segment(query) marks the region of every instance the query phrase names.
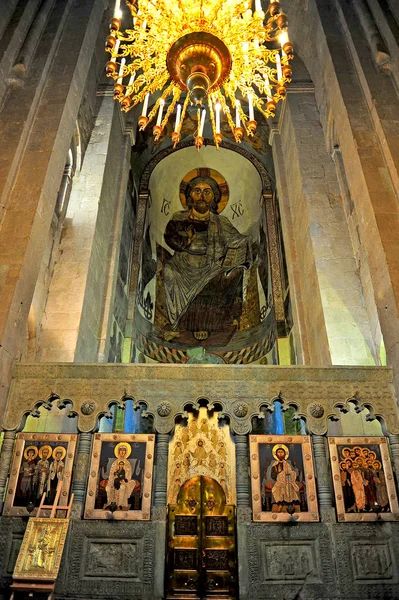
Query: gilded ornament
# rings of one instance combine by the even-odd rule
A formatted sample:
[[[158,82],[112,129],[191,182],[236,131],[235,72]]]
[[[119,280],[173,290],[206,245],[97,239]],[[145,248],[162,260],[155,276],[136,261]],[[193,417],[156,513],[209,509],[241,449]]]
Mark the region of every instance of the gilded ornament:
[[[168,402],[163,402],[159,404],[157,408],[157,413],[162,417],[166,417],[170,415],[172,410],[172,407],[170,403]]]

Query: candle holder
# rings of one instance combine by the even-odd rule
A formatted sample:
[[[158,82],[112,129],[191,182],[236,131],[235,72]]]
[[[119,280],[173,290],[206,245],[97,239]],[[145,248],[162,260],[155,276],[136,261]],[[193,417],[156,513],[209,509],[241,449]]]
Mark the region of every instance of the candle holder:
[[[275,101],[272,99],[271,99],[267,102],[266,106],[267,110],[271,113],[272,116],[274,116],[276,105]]]
[[[234,130],[234,136],[237,143],[241,143],[244,133],[244,131],[242,127],[235,127]]]
[[[198,134],[195,138],[195,146],[197,149],[198,152],[202,146],[204,142],[204,138],[202,136],[198,136]]]
[[[294,58],[293,49],[293,45],[291,41],[286,41],[282,48],[282,49],[286,54],[288,59],[291,60]]]
[[[113,17],[110,23],[110,28],[111,32],[114,31],[119,31],[121,23],[120,19]]]
[[[127,112],[130,107],[132,100],[129,96],[125,96],[121,102],[122,110],[126,111]]]
[[[108,61],[106,65],[106,75],[110,77],[111,76],[116,72],[117,67],[116,62],[110,61]]]
[[[282,84],[280,84],[276,86],[276,91],[278,95],[282,98],[284,98],[286,95],[286,89],[284,85]]]
[[[253,135],[256,131],[257,126],[257,122],[255,120],[251,120],[247,122],[247,127],[251,135]]]
[[[122,84],[117,83],[115,84],[114,85],[114,99],[118,99],[120,95],[123,95],[124,87],[124,85]]]
[[[221,133],[219,132],[215,134],[215,141],[217,148],[222,142],[223,138]]]
[[[280,4],[277,0],[277,2],[271,2],[269,5],[269,12],[272,17],[276,15],[280,12],[281,8]]]
[[[116,44],[116,37],[113,35],[109,35],[106,39],[106,43],[105,45],[107,49],[113,50]]]
[[[162,130],[161,126],[157,125],[156,124],[153,128],[153,133],[154,141],[158,141],[162,132]]]
[[[149,120],[145,115],[141,115],[138,120],[138,124],[140,132],[141,131],[143,131],[147,125],[149,121]]]
[[[181,137],[179,132],[175,131],[172,132],[172,137],[173,147],[175,148],[176,146],[179,142]]]
[[[290,65],[285,65],[282,67],[282,71],[284,76],[287,80],[289,82],[291,81],[292,71],[292,69]]]
[[[287,17],[284,13],[280,13],[277,17],[276,19],[276,23],[280,30],[284,30],[287,29]]]

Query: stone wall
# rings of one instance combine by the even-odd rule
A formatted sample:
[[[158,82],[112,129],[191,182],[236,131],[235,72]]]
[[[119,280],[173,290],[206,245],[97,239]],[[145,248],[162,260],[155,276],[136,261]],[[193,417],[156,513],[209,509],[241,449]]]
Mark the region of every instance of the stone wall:
[[[399,364],[398,269],[397,264],[398,198],[397,172],[398,160],[395,137],[390,134],[396,131],[398,94],[395,88],[398,44],[394,34],[397,30],[397,11],[395,2],[387,1],[383,12],[378,2],[348,2],[317,0],[301,3],[291,0],[286,7],[290,20],[290,34],[315,86],[315,96],[326,141],[326,147],[331,149],[331,140],[340,150],[350,196],[357,219],[356,233],[363,249],[362,260],[367,262],[368,270],[360,269],[365,279],[365,301],[370,297],[370,284],[367,280],[369,272],[372,290],[387,354],[388,363],[394,366],[396,386],[398,390]],[[390,60],[382,65],[375,62],[381,58],[376,51],[379,42],[384,43],[383,51],[388,53]],[[378,335],[372,302],[369,302],[368,310],[376,340]],[[384,100],[380,97],[385,89]]]
[[[25,75],[14,84],[15,77],[0,79],[10,84],[4,92],[0,115],[1,140],[3,148],[0,175],[0,188],[2,220],[0,237],[1,289],[0,335],[1,389],[0,412],[3,408],[10,381],[12,364],[21,354],[26,342],[26,324],[63,173],[67,153],[71,143],[94,50],[103,20],[104,6],[102,2],[68,0],[57,5],[57,10],[51,10],[50,2],[44,3],[34,28],[34,39],[28,41],[27,33],[35,15],[14,14],[16,21],[9,22],[11,28],[2,38],[4,57],[9,57],[8,63],[1,63],[9,70],[18,59],[18,53],[27,41],[29,49]],[[31,10],[39,3],[28,2],[25,9]]]
[[[294,281],[292,286],[294,298],[302,307],[311,364],[374,364],[376,353],[368,316],[364,303],[361,285],[344,211],[338,182],[332,158],[328,154],[312,89],[302,89],[294,84],[277,128],[273,133],[273,146],[281,145],[284,163],[280,162],[277,147],[275,152],[278,192],[281,199],[282,215],[286,233],[286,245],[294,245],[297,258],[291,268]],[[286,190],[282,183],[282,172],[285,168]]]

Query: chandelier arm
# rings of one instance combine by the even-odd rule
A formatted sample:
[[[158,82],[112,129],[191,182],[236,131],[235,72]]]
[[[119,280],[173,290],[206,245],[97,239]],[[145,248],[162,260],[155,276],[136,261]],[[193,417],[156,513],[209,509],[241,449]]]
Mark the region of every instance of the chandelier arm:
[[[228,123],[233,134],[234,135],[235,130],[235,126],[231,113],[230,109],[227,104],[224,96],[219,89],[218,94],[218,98],[222,106],[223,111],[227,118]],[[225,89],[224,87],[223,85],[223,89]]]
[[[215,142],[216,148],[219,149],[219,141],[216,132],[216,128],[214,112],[213,107],[212,100],[210,95],[208,95],[208,104],[211,123],[212,130],[213,134],[213,138]]]
[[[167,110],[161,124],[161,132],[162,132],[166,125],[168,121],[170,116],[174,111],[177,103],[181,95],[181,90],[176,85],[173,90],[173,97],[172,101]]]
[[[160,98],[158,98],[155,104],[150,112],[148,116],[148,122],[147,124],[151,122],[154,117],[157,113],[159,108],[160,103],[166,99],[170,94],[174,86],[173,82],[165,89]]]
[[[239,108],[238,108],[241,121],[241,125],[245,132],[247,136],[252,136],[252,134],[248,129],[246,123],[248,119],[248,118],[240,104]],[[236,99],[234,95],[232,95],[230,91],[228,91],[228,95],[232,105],[233,107],[235,104]],[[243,90],[240,86],[241,85],[238,86],[241,92],[243,92]],[[244,92],[243,95],[244,97]]]
[[[181,131],[183,122],[187,111],[187,109],[190,99],[189,93],[187,93],[183,106],[181,116],[179,125],[177,129],[177,134],[180,136]]]

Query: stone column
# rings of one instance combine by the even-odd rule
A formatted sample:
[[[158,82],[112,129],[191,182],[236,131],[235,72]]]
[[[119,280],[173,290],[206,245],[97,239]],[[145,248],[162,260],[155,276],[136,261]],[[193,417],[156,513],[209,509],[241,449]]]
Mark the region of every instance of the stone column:
[[[170,439],[169,434],[157,433],[156,438],[155,450],[156,454],[156,466],[154,486],[154,499],[151,514],[151,518],[155,523],[156,548],[158,548],[155,558],[155,563],[154,570],[155,574],[154,581],[154,600],[162,600],[164,593],[165,546],[166,528],[167,481],[168,473],[168,448]]]
[[[246,435],[235,435],[236,453],[236,478],[237,500],[237,507],[241,507],[245,508],[250,507],[249,473],[249,450],[248,439]]]
[[[378,69],[383,69],[390,65],[391,61],[391,58],[389,54],[385,43],[377,27],[372,14],[368,6],[364,0],[355,0],[353,4],[371,51],[373,59]]]
[[[312,438],[315,460],[318,499],[321,517],[323,521],[330,522],[335,521],[333,508],[330,477],[326,453],[325,436],[321,435],[313,435]]]
[[[154,506],[166,507],[167,499],[168,452],[169,440],[169,434],[156,433],[156,475],[154,485]]]
[[[83,513],[86,497],[87,481],[88,483],[91,452],[93,434],[89,432],[90,433],[79,433],[77,455],[72,485],[72,493],[74,493],[74,499],[72,511],[72,518],[76,519],[80,519]]]
[[[14,444],[16,436],[16,431],[4,431],[4,437],[0,455],[0,514],[4,505],[3,498],[6,486],[12,458]]]
[[[247,435],[235,435],[236,463],[236,479],[237,501],[237,538],[236,542],[237,546],[238,562],[239,596],[241,600],[246,600],[248,596],[249,583],[248,566],[247,533],[247,529],[251,519],[250,489],[249,472],[249,447]]]
[[[391,454],[393,462],[394,469],[396,476],[396,482],[399,483],[399,435],[394,434],[390,434],[389,437]],[[1,478],[0,480],[0,494],[1,492]]]
[[[36,50],[40,37],[42,34],[54,4],[55,0],[44,0],[40,6],[20,51],[15,64],[13,68],[14,72],[21,76],[25,75],[28,69]]]

